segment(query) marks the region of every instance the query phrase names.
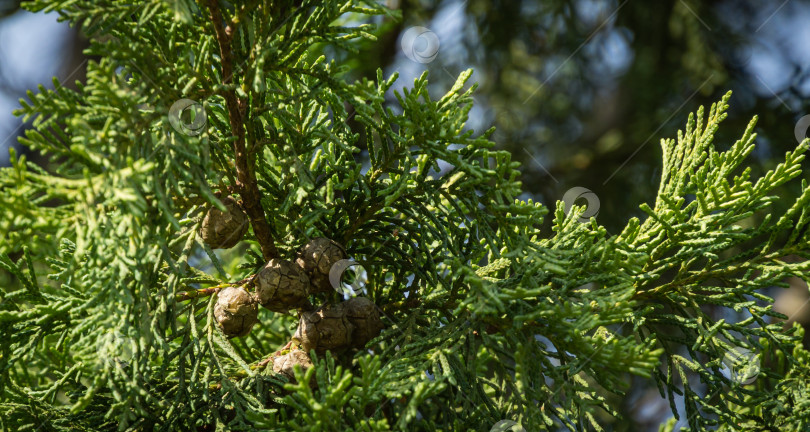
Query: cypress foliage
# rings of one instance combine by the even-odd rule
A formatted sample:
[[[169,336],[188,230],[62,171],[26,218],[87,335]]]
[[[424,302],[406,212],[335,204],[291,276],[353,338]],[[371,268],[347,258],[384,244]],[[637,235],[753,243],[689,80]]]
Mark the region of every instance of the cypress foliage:
[[[56,11],[91,38],[87,82],[74,91],[59,84],[30,93],[16,114],[35,125],[21,142],[51,159],[45,169],[12,155],[13,167],[0,170],[1,267],[15,276],[20,287],[3,287],[0,320],[0,430],[487,430],[496,425],[528,430],[597,429],[618,421],[614,398],[628,391],[630,378],[656,384],[675,412],[680,399],[690,429],[806,430],[810,425],[810,355],[801,346],[802,328],[785,328],[764,290],[795,276],[810,280],[810,187],[802,179],[801,194],[783,215],[771,212],[777,187],[800,176],[807,140],[761,178],[753,179],[744,161],[754,148],[756,118],[726,151],[716,149],[712,138],[727,112],[729,96],[690,117],[675,139],[663,139],[663,175],[654,204],[641,204],[646,220],[630,219],[622,232],[611,235],[594,220],[578,222],[585,208],[556,202],[551,236],[538,229],[548,210],[541,204],[515,199],[521,192],[518,167],[483,134],[463,129],[473,100],[468,70],[443,97],[430,96],[426,74],[389,100],[397,75],[350,83],[336,53],[375,38],[368,16],[393,13],[368,1],[202,1],[34,0],[28,9]],[[361,348],[309,351],[310,368],[275,365],[301,357],[295,337],[299,315],[262,309],[248,336],[228,338],[216,321],[217,290],[234,285],[254,290],[252,277],[272,259],[295,262],[299,249],[318,236],[335,240],[368,275],[361,293],[379,307],[383,330]],[[198,233],[209,208],[227,212],[227,195],[238,200],[251,227],[234,250],[214,252]],[[342,310],[343,294],[314,290],[297,309],[309,317],[320,306]],[[347,314],[344,321],[369,333],[374,320]],[[198,101],[178,116],[177,101]]]

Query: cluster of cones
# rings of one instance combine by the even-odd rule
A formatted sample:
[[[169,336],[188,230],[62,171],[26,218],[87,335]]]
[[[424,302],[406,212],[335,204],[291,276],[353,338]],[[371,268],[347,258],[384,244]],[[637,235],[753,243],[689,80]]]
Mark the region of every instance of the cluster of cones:
[[[378,308],[372,301],[363,297],[355,297],[335,305],[327,304],[311,312],[310,295],[331,291],[335,288],[330,280],[330,271],[335,264],[347,258],[346,250],[335,241],[325,238],[314,238],[297,251],[295,262],[273,258],[244,285],[226,287],[219,291],[213,314],[222,330],[228,337],[239,337],[247,335],[258,321],[258,306],[277,312],[287,312],[294,309],[300,310],[299,325],[291,341],[297,347],[288,353],[274,359],[273,370],[292,378],[292,367],[297,364],[304,368],[312,366],[308,354],[312,349],[319,353],[327,351],[339,352],[352,348],[361,349],[369,341],[380,334],[383,327]],[[230,248],[237,244],[247,230],[247,217],[232,197],[222,200],[226,207],[225,213],[214,207],[208,210],[199,232],[204,242],[212,248]]]

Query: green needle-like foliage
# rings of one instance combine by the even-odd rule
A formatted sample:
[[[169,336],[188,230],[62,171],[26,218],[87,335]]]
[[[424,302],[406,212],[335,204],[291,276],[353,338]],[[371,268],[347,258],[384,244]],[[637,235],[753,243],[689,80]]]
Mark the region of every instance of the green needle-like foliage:
[[[483,135],[464,129],[472,102],[468,70],[443,97],[429,95],[426,73],[404,91],[392,91],[397,75],[348,83],[334,53],[375,38],[370,15],[393,13],[367,1],[205,1],[35,0],[24,5],[32,10],[56,11],[91,38],[86,83],[31,92],[16,114],[35,125],[20,141],[51,159],[44,168],[12,155],[13,167],[0,170],[1,267],[20,283],[0,290],[0,430],[276,430],[283,431],[488,430],[502,419],[517,422],[526,430],[601,429],[622,421],[615,402],[636,382],[654,383],[692,430],[807,430],[810,426],[810,354],[801,347],[802,328],[785,328],[764,289],[785,286],[788,276],[810,279],[810,187],[802,180],[802,193],[783,215],[772,212],[777,187],[800,176],[807,140],[762,178],[752,179],[744,161],[754,148],[754,120],[729,150],[718,151],[712,139],[728,108],[729,94],[707,112],[699,109],[676,139],[663,140],[663,176],[654,205],[641,204],[646,220],[630,219],[621,233],[609,233],[594,220],[578,222],[585,208],[556,203],[551,236],[539,230],[547,208],[521,199],[518,165]],[[297,323],[295,317],[263,310],[249,337],[228,339],[213,318],[216,296],[198,288],[222,287],[250,277],[271,257],[290,259],[306,239],[322,236],[339,241],[368,274],[364,294],[383,310],[384,331],[361,350],[314,354],[315,367],[296,371],[295,381],[274,372],[269,358],[284,352]],[[238,249],[215,253],[197,234],[205,210],[224,194],[233,194],[260,215]],[[199,134],[181,133],[172,126],[170,107],[183,97],[201,103],[207,121]],[[752,383],[729,375],[729,353],[753,352],[762,370]],[[336,293],[311,297],[317,305],[342,301]]]

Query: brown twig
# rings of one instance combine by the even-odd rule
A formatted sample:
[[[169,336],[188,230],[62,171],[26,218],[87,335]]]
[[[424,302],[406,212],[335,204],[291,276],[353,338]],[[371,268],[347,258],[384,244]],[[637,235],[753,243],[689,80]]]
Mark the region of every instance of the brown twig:
[[[254,161],[249,157],[246,148],[246,132],[244,126],[244,117],[247,112],[247,101],[237,97],[236,93],[231,86],[233,82],[233,55],[230,47],[232,28],[230,33],[223,25],[224,21],[217,0],[208,0],[208,5],[215,30],[220,51],[223,84],[225,88],[220,92],[226,101],[231,129],[236,138],[234,142],[235,163],[237,174],[237,181],[236,188],[242,199],[242,205],[250,221],[265,260],[279,257],[261,202],[261,196],[255,174]]]

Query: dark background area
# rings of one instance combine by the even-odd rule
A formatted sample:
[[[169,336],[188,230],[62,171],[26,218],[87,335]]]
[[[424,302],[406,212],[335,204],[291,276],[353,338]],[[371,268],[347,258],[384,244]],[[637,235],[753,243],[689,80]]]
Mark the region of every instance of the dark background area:
[[[597,221],[615,235],[631,216],[643,217],[638,204],[654,200],[660,178],[660,138],[674,138],[685,125],[688,113],[718,100],[727,91],[732,89],[731,109],[715,143],[722,150],[737,140],[754,114],[759,116],[757,148],[749,161],[755,176],[773,167],[798,144],[796,134],[808,136],[802,120],[810,111],[810,0],[755,1],[751,0],[705,1],[494,0],[387,1],[388,6],[403,13],[401,21],[379,16],[378,42],[362,44],[359,54],[329,53],[352,67],[347,79],[374,78],[379,67],[387,74],[401,73],[396,89],[408,86],[424,71],[429,71],[432,96],[441,97],[463,70],[474,68],[472,80],[479,83],[468,127],[478,132],[496,126],[492,139],[523,163],[524,198],[531,198],[552,207],[573,187],[589,188],[599,199]],[[74,29],[57,21],[56,14],[33,14],[18,10],[16,2],[0,0],[0,167],[9,165],[8,148],[14,145],[22,154],[16,139],[27,126],[10,114],[26,91],[41,84],[50,88],[53,75],[67,85],[84,78],[86,40]],[[625,430],[657,430],[657,425],[671,415],[668,404],[654,388],[638,388],[623,402],[626,413],[637,422]],[[807,286],[796,279],[793,288],[780,295],[776,305],[793,320],[808,323]],[[791,182],[781,193],[796,196],[800,182]],[[425,55],[413,60],[413,53]]]

